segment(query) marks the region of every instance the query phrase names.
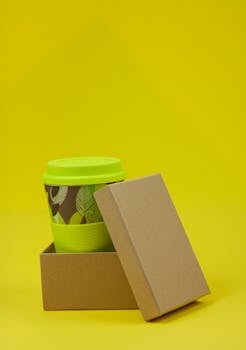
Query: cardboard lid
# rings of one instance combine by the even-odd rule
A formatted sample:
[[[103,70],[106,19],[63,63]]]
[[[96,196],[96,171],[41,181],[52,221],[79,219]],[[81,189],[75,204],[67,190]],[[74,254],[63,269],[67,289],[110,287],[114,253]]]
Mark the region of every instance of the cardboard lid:
[[[145,320],[150,320],[193,301],[202,296],[209,293],[209,289],[177,213],[160,173],[141,178],[112,184],[105,186],[94,193],[96,200],[108,229],[122,265],[132,289],[139,307]]]

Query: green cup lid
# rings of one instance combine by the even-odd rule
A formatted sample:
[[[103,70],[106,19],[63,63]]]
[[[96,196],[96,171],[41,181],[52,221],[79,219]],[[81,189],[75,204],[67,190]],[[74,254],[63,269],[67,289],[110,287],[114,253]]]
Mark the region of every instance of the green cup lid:
[[[45,184],[54,185],[79,185],[96,184],[113,182],[120,181],[125,179],[127,175],[123,169],[119,158],[111,157],[76,157],[72,158],[67,158],[52,160],[48,162],[46,171],[43,175],[43,180]]]

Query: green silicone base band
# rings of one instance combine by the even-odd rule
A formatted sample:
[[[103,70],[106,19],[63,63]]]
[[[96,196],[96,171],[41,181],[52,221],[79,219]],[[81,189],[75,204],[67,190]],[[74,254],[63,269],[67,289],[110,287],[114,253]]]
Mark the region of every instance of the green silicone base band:
[[[107,251],[113,251],[115,250],[108,232],[104,222],[99,222],[95,223],[74,225],[67,225],[52,223],[51,224],[52,231],[54,239],[55,248],[57,253],[68,252],[84,252]]]

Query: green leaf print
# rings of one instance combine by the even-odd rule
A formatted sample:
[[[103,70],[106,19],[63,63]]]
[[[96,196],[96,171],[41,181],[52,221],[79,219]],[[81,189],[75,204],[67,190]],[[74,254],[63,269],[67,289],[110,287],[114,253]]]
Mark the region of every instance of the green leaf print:
[[[81,186],[78,192],[76,199],[76,207],[77,211],[82,215],[80,216],[84,216],[86,220],[86,223],[91,223],[96,222],[103,221],[102,217],[95,200],[93,194],[95,190],[95,186],[93,185],[90,185],[86,186]]]
[[[78,211],[74,213],[71,217],[69,221],[69,224],[80,224],[82,220],[83,217]]]
[[[66,224],[62,217],[59,213],[58,211],[56,214],[56,215],[53,216],[54,222],[58,224]]]

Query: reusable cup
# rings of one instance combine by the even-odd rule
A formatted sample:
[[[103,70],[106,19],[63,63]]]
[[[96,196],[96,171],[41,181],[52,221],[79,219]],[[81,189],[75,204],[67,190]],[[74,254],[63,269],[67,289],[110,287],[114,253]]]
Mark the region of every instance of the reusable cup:
[[[46,171],[43,175],[43,179],[51,218],[51,227],[53,235],[56,252],[81,252],[104,251],[114,251],[113,245],[93,195],[96,190],[102,187],[106,184],[124,180],[126,178],[126,174],[121,165],[120,159],[111,157],[77,157],[52,160],[48,162]]]

